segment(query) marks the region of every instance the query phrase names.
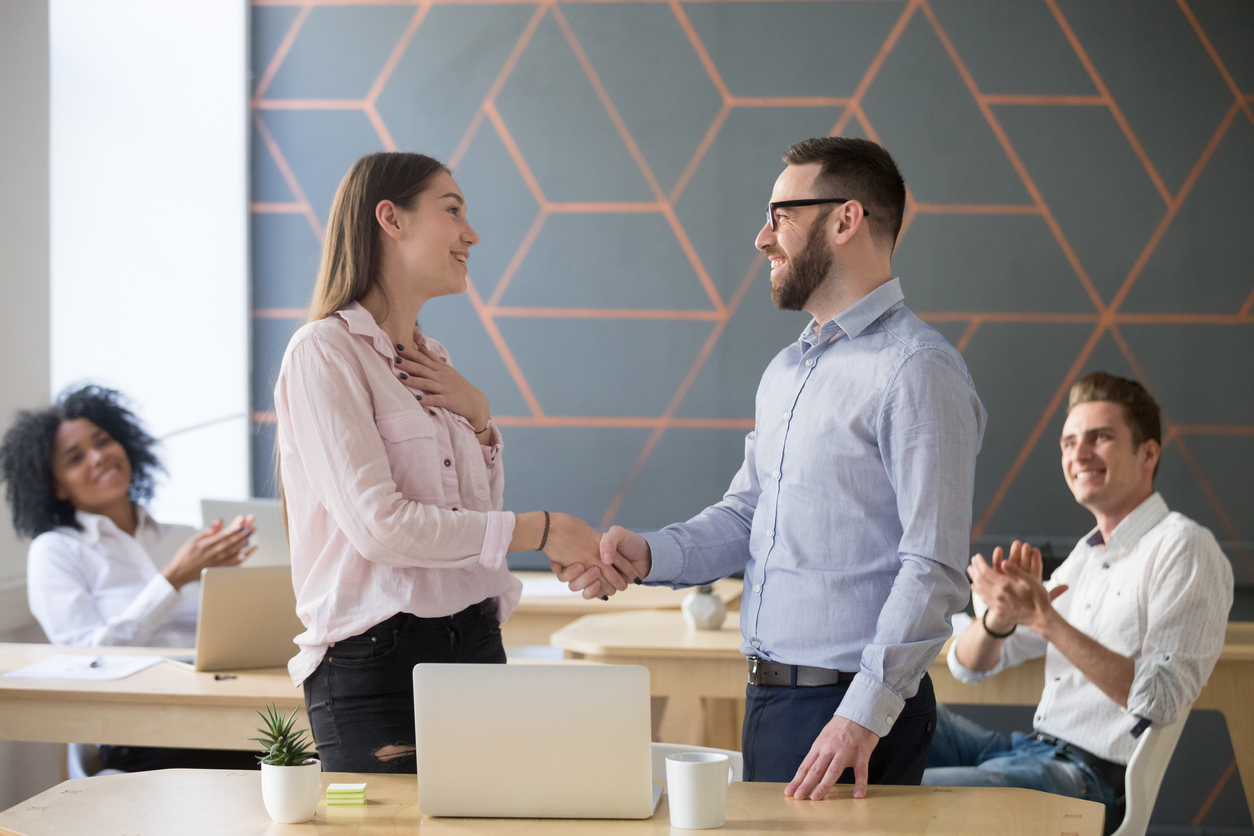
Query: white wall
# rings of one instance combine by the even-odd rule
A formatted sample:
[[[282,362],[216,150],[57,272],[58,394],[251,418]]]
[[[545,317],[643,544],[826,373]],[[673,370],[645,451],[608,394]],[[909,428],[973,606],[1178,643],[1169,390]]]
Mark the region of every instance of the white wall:
[[[51,391],[87,381],[113,386],[128,396],[151,433],[158,437],[223,418],[212,426],[180,433],[167,441],[160,453],[170,475],[159,487],[152,507],[158,520],[200,524],[199,498],[246,498],[249,493],[249,291],[247,275],[247,9],[244,0],[50,0],[51,158]]]

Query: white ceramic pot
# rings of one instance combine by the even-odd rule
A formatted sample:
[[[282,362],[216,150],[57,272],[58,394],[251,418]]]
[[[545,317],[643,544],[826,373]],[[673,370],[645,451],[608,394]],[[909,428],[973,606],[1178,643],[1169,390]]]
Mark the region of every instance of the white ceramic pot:
[[[275,822],[286,824],[302,823],[310,820],[315,815],[322,792],[320,760],[314,760],[298,766],[278,766],[261,764],[263,801],[267,812]]]
[[[711,586],[701,586],[686,596],[681,605],[683,617],[690,628],[704,630],[718,630],[726,618],[726,604],[713,590]]]

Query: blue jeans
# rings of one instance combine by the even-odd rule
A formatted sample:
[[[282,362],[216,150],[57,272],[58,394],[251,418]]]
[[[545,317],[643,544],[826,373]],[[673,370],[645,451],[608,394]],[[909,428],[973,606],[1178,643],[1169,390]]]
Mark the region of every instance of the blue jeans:
[[[1103,803],[1107,808],[1106,833],[1112,832],[1122,819],[1122,788],[1112,788],[1087,764],[1052,745],[1016,731],[1009,742],[1002,734],[986,729],[942,705],[937,708],[937,726],[922,783],[931,786],[1012,787],[1031,789]]]

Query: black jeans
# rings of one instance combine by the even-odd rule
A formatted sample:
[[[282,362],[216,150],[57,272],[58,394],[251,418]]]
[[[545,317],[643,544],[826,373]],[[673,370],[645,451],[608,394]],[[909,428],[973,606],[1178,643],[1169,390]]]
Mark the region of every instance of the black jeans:
[[[353,637],[336,642],[304,684],[305,702],[323,771],[412,773],[416,771],[413,681],[412,670],[419,663],[506,663],[495,599],[488,599],[449,617],[423,618],[402,612]]]
[[[743,733],[744,781],[791,782],[822,728],[832,719],[849,685],[806,687],[765,686],[748,685]],[[868,773],[869,784],[918,785],[922,778],[936,724],[936,704],[930,677],[925,674],[914,697],[908,699],[888,735],[880,739],[870,757]],[[847,768],[838,783],[853,783],[853,771]]]

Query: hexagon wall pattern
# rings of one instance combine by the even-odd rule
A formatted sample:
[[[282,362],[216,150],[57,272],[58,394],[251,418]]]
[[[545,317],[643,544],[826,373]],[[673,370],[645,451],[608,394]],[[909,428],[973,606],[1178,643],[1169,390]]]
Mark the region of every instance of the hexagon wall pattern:
[[[444,159],[455,169],[483,242],[472,252],[469,293],[429,304],[421,321],[488,396],[509,444],[508,508],[561,507],[595,523],[650,528],[686,517],[715,500],[741,461],[741,437],[752,425],[754,388],[769,358],[797,336],[806,318],[771,308],[765,266],[751,245],[783,150],[800,138],[831,133],[874,138],[895,154],[909,185],[908,209],[894,264],[912,309],[943,332],[966,357],[991,419],[978,466],[973,537],[980,544],[1028,534],[1066,548],[1091,522],[1061,484],[1055,445],[1069,384],[1096,367],[1138,377],[1160,400],[1168,417],[1160,486],[1171,505],[1211,527],[1232,559],[1239,582],[1254,582],[1254,235],[1254,63],[1240,32],[1254,36],[1254,10],[1229,1],[809,0],[805,2],[426,2],[382,4],[256,0],[253,5],[253,242],[256,489],[271,491],[272,383],[285,342],[305,316],[328,208],[339,179],[357,156],[381,149],[418,150]]]

